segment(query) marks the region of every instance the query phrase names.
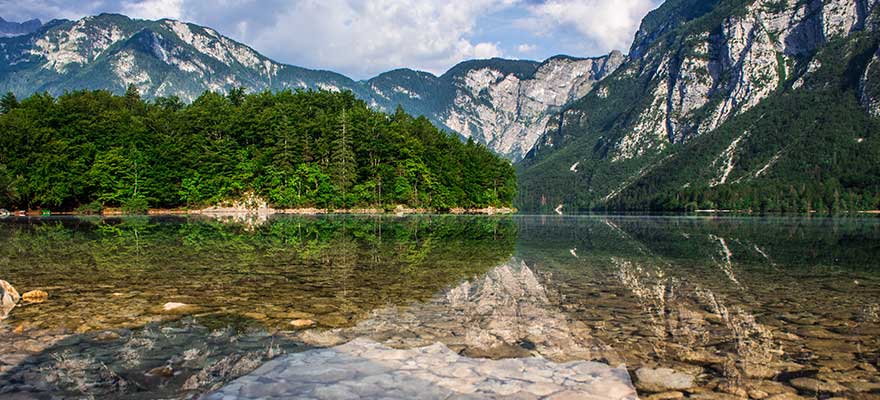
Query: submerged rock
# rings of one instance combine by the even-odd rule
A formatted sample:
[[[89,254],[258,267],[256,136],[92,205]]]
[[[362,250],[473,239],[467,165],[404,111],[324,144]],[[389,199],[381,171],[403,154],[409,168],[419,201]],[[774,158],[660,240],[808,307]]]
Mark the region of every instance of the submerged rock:
[[[106,331],[98,333],[95,337],[95,340],[105,342],[110,341],[114,341],[119,339],[122,337],[117,332],[111,331]]]
[[[11,284],[4,280],[0,280],[0,320],[6,319],[11,311],[21,298],[15,288]]]
[[[695,376],[667,368],[658,368],[656,369],[644,367],[636,370],[636,376],[637,380],[636,385],[639,389],[649,392],[664,392],[691,389],[694,385]]]
[[[199,310],[199,307],[192,305],[183,303],[175,302],[168,302],[163,305],[159,311],[166,314],[190,314],[195,312]]]
[[[253,372],[208,395],[206,399],[243,398],[376,398],[401,399],[424,398],[539,398],[571,398],[636,399],[637,395],[625,368],[614,368],[602,363],[583,361],[560,364],[541,358],[531,358],[496,360],[471,358],[459,355],[440,343],[424,347],[405,350],[391,348],[367,339],[358,339],[337,347],[313,350],[288,355],[266,363]]]
[[[166,378],[171,378],[174,374],[173,368],[170,366],[163,366],[161,367],[154,368],[145,373],[148,376],[161,377]]]
[[[308,319],[296,319],[292,321],[291,320],[290,325],[296,328],[302,328],[309,327],[315,325],[315,321]]]
[[[298,335],[303,342],[317,346],[334,345],[357,338],[366,337],[396,348],[424,347],[439,342],[471,357],[503,358],[539,355],[555,362],[583,360],[604,360],[615,366],[624,363],[624,359],[610,347],[595,339],[585,323],[571,320],[553,300],[557,294],[543,286],[538,275],[521,259],[513,258],[496,267],[481,277],[466,281],[436,295],[429,301],[404,308],[390,307],[375,310],[353,327],[335,329],[319,334],[308,330]],[[322,325],[334,326],[324,317],[316,320]]]
[[[20,298],[25,302],[34,304],[35,303],[42,303],[48,300],[49,295],[47,292],[40,290],[31,291],[24,293]]]
[[[842,393],[847,391],[847,388],[839,384],[832,382],[826,382],[811,378],[797,378],[791,380],[789,383],[794,387],[801,390],[813,393]]]

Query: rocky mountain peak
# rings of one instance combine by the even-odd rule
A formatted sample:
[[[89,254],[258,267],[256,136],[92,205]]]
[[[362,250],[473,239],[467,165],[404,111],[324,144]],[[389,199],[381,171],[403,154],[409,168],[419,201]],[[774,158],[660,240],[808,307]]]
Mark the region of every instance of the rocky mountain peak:
[[[467,70],[459,70],[454,81],[455,89],[451,106],[440,115],[442,123],[453,130],[487,145],[497,152],[515,160],[521,159],[545,132],[552,117],[566,105],[590,92],[594,85],[619,67],[625,58],[619,51],[603,57],[582,59],[564,56],[553,57],[542,63],[524,62],[520,64],[470,63]]]
[[[31,33],[41,28],[43,24],[39,19],[33,19],[20,23],[7,21],[0,16],[0,37],[10,37],[24,35]]]

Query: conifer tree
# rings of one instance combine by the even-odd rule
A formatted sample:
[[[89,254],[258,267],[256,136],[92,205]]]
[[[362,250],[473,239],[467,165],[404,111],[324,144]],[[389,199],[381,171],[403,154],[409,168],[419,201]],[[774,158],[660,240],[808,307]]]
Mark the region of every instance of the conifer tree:
[[[0,113],[5,114],[18,107],[19,103],[14,93],[10,91],[5,94],[0,101]]]
[[[355,155],[351,147],[351,142],[346,110],[344,107],[339,120],[340,130],[339,134],[332,144],[333,153],[332,156],[332,175],[336,186],[342,193],[342,198],[344,202],[356,176],[356,166]]]

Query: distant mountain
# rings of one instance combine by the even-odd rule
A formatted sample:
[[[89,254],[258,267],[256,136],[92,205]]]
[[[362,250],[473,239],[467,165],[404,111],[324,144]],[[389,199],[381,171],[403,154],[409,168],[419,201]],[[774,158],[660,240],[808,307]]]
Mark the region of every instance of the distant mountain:
[[[594,84],[615,70],[625,58],[619,51],[604,57],[581,59],[563,56],[554,57],[542,63],[527,61],[498,59],[466,61],[454,67],[440,77],[409,70],[392,71],[370,80],[366,83],[376,96],[387,104],[401,104],[408,111],[427,116],[438,125],[446,127],[478,142],[486,144],[495,151],[514,160],[520,160],[545,132],[551,119],[567,104],[587,94]]]
[[[521,165],[520,208],[549,211],[562,204],[563,210],[612,209],[672,209],[721,208],[793,211],[876,208],[880,202],[880,74],[880,0],[668,0],[644,19],[625,63],[580,100],[571,104],[555,119],[557,127],[542,137]]]
[[[0,37],[9,37],[27,34],[34,32],[42,26],[42,22],[38,19],[34,19],[19,23],[7,21],[0,16]]]
[[[244,87],[250,91],[297,89],[349,90],[375,108],[390,112],[400,105],[409,113],[426,116],[437,125],[489,146],[493,150],[514,160],[520,159],[545,131],[550,120],[566,104],[585,95],[595,83],[614,71],[625,59],[618,51],[604,57],[583,59],[560,56],[543,62],[498,59],[469,61],[459,64],[440,77],[428,73],[404,69],[387,72],[367,81],[358,82],[334,72],[312,70],[278,63],[209,28],[168,19],[156,21],[138,20],[115,14],[103,14],[75,21],[55,20],[26,34],[0,39],[0,92],[12,91],[21,97],[44,91],[57,95],[66,91],[82,89],[106,89],[120,94],[132,83],[145,97],[174,96],[190,102],[206,90],[223,92],[235,87]]]
[[[345,76],[331,72],[310,70],[277,63],[259,54],[249,47],[221,35],[212,29],[172,20],[147,21],[130,19],[122,15],[104,14],[75,21],[53,21],[30,34],[0,40],[0,90],[10,90],[20,95],[46,91],[55,94],[81,89],[107,89],[120,94],[132,83],[147,97],[176,96],[190,102],[205,91],[225,91],[242,85],[252,91],[294,89],[351,90],[361,96],[365,95],[358,84]]]

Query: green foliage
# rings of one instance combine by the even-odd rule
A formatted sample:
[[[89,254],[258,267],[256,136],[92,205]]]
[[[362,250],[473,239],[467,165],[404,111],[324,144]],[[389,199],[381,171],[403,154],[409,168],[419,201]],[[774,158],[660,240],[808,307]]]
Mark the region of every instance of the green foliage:
[[[77,207],[76,212],[80,214],[91,215],[97,215],[103,213],[103,205],[97,201],[92,202],[87,204],[80,205],[82,206]]]
[[[7,92],[0,100],[0,113],[4,114],[9,112],[15,108],[19,105],[18,101],[15,95],[11,92]]]
[[[140,195],[136,195],[122,202],[122,211],[126,214],[134,215],[141,214],[147,214],[149,208],[149,204],[147,200],[144,196]]]
[[[226,96],[207,92],[187,106],[176,98],[161,98],[146,103],[132,85],[123,97],[104,91],[78,91],[55,98],[46,94],[35,94],[0,117],[0,206],[24,209],[49,208],[69,211],[94,202],[140,214],[150,207],[188,207],[210,205],[256,193],[278,207],[316,207],[329,208],[406,206],[435,208],[509,206],[515,197],[516,181],[513,167],[479,144],[465,143],[436,129],[426,118],[414,118],[400,111],[390,116],[371,110],[351,93],[290,92],[246,94],[239,89]]]

